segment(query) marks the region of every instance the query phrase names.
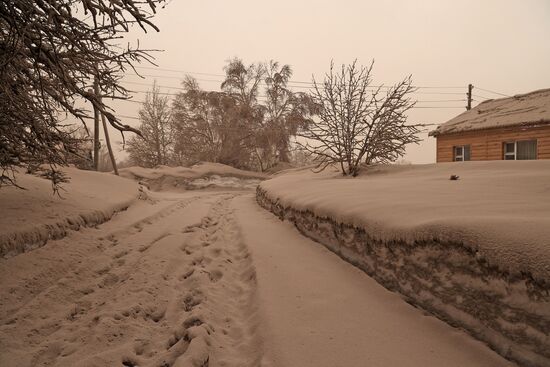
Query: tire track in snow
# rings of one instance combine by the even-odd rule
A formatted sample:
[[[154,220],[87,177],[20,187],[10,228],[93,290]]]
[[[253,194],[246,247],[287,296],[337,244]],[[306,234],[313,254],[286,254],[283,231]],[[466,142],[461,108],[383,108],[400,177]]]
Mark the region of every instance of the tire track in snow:
[[[70,269],[54,284],[29,297],[25,303],[14,304],[19,310],[0,323],[0,364],[4,366],[170,366],[254,366],[259,364],[261,349],[255,337],[256,326],[255,275],[247,249],[236,226],[229,204],[235,195],[207,195],[176,203],[153,215],[95,239],[99,253],[91,259],[80,259],[81,264]],[[77,235],[73,240],[81,240]]]
[[[67,273],[78,274],[86,270],[87,264],[82,265],[82,260],[72,261],[64,261],[60,258],[54,260],[61,264],[54,269],[46,269],[47,274],[39,274],[30,279],[24,279],[20,283],[20,288],[24,288],[30,290],[21,295],[17,303],[12,299],[6,301],[5,304],[12,304],[16,307],[9,308],[4,312],[0,312],[0,324],[8,322],[18,317],[18,310],[30,303],[41,296],[60,286],[65,287]],[[188,199],[182,200],[162,209],[151,215],[127,225],[122,229],[113,231],[106,236],[96,236],[93,234],[87,238],[82,238],[81,234],[84,232],[88,233],[91,231],[86,231],[76,232],[63,239],[56,241],[50,241],[59,243],[83,240],[89,243],[91,248],[96,248],[103,251],[108,246],[114,247],[118,244],[117,236],[124,234],[130,234],[138,232],[142,230],[143,225],[151,225],[177,210],[184,208],[191,203],[200,197],[194,197]],[[105,273],[110,266],[103,265],[96,270],[99,273]],[[16,287],[11,287],[8,293],[13,294],[17,291]],[[89,254],[81,252],[76,254],[79,258]],[[38,249],[33,255],[41,251],[47,251],[47,249]],[[41,287],[41,283],[50,285],[46,287]],[[44,278],[49,278],[47,283],[44,282]],[[109,240],[106,245],[105,238]],[[83,250],[89,251],[90,248]],[[10,319],[5,320],[6,316]]]

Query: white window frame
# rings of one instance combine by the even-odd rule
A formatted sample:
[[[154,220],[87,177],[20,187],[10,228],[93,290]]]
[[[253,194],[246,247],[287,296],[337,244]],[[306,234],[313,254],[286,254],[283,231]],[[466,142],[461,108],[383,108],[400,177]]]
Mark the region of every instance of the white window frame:
[[[517,141],[505,141],[503,144],[503,160],[507,160],[506,158],[507,156],[511,156],[514,158],[508,160],[516,160],[517,148]],[[513,144],[514,148],[513,152],[506,152],[506,146],[509,144]]]
[[[457,162],[461,162],[465,161],[465,147],[469,146],[471,145],[467,144],[465,145],[461,145],[453,146],[453,161]],[[462,152],[462,154],[458,155],[457,152],[457,148],[461,148]],[[471,152],[470,150],[470,154],[471,156]]]
[[[525,140],[505,141],[503,143],[503,161],[504,159],[505,161],[507,156],[511,156],[514,158],[509,160],[517,160],[517,143],[520,142],[524,141],[529,142],[534,141],[538,150],[538,143],[537,139],[525,139]],[[514,145],[514,150],[515,151],[506,153],[506,146],[507,144],[511,144],[513,143]],[[538,159],[538,156],[535,156],[534,160]]]

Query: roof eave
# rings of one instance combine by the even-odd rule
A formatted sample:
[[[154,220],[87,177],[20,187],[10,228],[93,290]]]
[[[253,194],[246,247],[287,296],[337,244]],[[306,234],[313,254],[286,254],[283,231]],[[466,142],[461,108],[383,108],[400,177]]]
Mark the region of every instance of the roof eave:
[[[427,135],[436,137],[439,135],[446,135],[463,133],[470,132],[490,130],[506,128],[517,128],[526,127],[530,128],[550,125],[550,120],[542,120],[529,122],[525,122],[508,125],[502,126],[498,126],[482,128],[472,128],[458,131],[454,131],[443,132],[438,129],[432,131]]]

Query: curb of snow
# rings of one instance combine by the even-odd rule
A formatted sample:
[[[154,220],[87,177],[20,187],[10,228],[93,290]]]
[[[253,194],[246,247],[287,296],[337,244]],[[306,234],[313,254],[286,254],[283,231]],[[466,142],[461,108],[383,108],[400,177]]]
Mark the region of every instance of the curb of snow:
[[[484,342],[502,356],[526,366],[540,367],[550,365],[550,279],[535,279],[527,272],[512,273],[491,264],[473,249],[458,243],[436,238],[410,243],[405,241],[377,238],[366,228],[347,223],[342,223],[330,217],[318,215],[312,211],[295,209],[291,204],[282,205],[276,195],[259,186],[255,192],[258,204],[283,220],[291,221],[302,234],[322,244],[343,259],[364,271],[387,289],[401,294],[408,303],[425,310],[453,326],[463,329],[476,338]]]
[[[10,232],[0,233],[0,257],[7,258],[44,246],[50,240],[55,240],[60,239],[68,235],[70,231],[77,231],[81,228],[86,227],[92,227],[107,222],[117,213],[125,210],[135,202],[141,195],[141,190],[140,194],[133,198],[124,202],[114,205],[107,209],[92,210],[69,216],[54,222],[42,224],[22,230],[14,230]]]

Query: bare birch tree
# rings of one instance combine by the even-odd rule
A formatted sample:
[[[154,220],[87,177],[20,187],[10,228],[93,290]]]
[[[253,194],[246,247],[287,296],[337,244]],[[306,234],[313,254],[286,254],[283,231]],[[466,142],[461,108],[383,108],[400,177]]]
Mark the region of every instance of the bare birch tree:
[[[266,75],[265,80],[266,88],[265,114],[262,128],[258,135],[258,139],[260,143],[257,149],[261,149],[261,162],[262,168],[268,168],[272,166],[277,162],[284,162],[288,163],[290,159],[290,139],[297,134],[299,128],[303,126],[309,122],[308,96],[304,93],[290,91],[288,84],[292,75],[292,68],[287,64],[280,66],[278,62],[272,60],[265,65]]]
[[[136,129],[123,124],[100,98],[91,91],[94,78],[98,78],[101,90],[105,92],[104,97],[124,99],[128,97],[127,91],[120,83],[121,76],[134,63],[150,59],[149,53],[138,48],[122,47],[118,44],[121,34],[129,31],[130,26],[137,25],[145,31],[149,29],[159,30],[150,20],[158,5],[165,0],[136,0],[114,1],[88,0],[0,0],[0,183],[13,183],[13,168],[29,164],[48,163],[53,166],[67,163],[67,155],[75,150],[75,141],[59,121],[59,115],[70,115],[82,121],[90,117],[90,111],[80,108],[78,102],[85,101],[103,113],[111,125],[121,132],[129,131],[140,133]]]
[[[260,86],[266,72],[265,67],[263,63],[253,63],[247,66],[240,58],[232,58],[224,68],[226,75],[221,87],[224,92],[235,100],[236,105],[232,112],[233,117],[232,130],[240,133],[227,136],[231,139],[225,139],[225,151],[229,152],[231,146],[239,148],[232,153],[239,155],[238,166],[241,168],[253,168],[252,161],[254,156],[258,157],[257,140],[259,132],[262,126],[264,112],[264,108],[259,104],[258,99],[260,91]],[[229,156],[225,160],[230,162]]]
[[[218,92],[208,92],[201,89],[196,79],[190,76],[186,76],[182,83],[183,91],[177,94],[174,100],[172,108],[173,116],[173,127],[175,135],[175,153],[187,164],[199,161],[205,161],[218,162],[221,154],[223,137],[220,131],[224,114],[219,112],[219,107],[224,105],[222,98],[222,94]],[[232,101],[230,97],[227,98]]]
[[[145,167],[154,167],[160,165],[168,165],[171,159],[174,143],[171,116],[171,109],[169,103],[168,97],[160,94],[160,90],[155,81],[151,90],[146,93],[145,100],[139,112],[140,126],[141,136],[134,136],[127,142],[127,148],[131,161],[138,165]]]
[[[344,175],[356,176],[362,164],[384,163],[393,162],[405,153],[405,145],[421,141],[418,136],[420,124],[407,124],[407,112],[416,104],[409,96],[415,90],[410,76],[390,87],[372,85],[372,72],[374,61],[367,67],[357,66],[356,61],[349,65],[342,65],[341,71],[335,71],[333,62],[329,71],[325,76],[323,83],[319,85],[313,78],[314,90],[311,94],[316,116],[299,135],[307,140],[299,143],[300,147],[312,155],[317,165],[317,169],[322,170],[332,164],[338,164]]]
[[[290,140],[297,132],[299,127],[307,123],[309,116],[309,98],[306,94],[292,92],[288,86],[292,71],[289,65],[281,65],[275,61],[245,65],[241,59],[233,58],[224,68],[226,76],[221,86],[223,92],[205,91],[201,89],[196,79],[187,75],[182,84],[184,90],[175,97],[173,105],[173,121],[176,134],[175,145],[175,155],[187,164],[201,160],[223,163],[240,168],[266,170],[281,161],[288,162],[290,158]],[[258,102],[260,91],[265,92],[264,101]]]

